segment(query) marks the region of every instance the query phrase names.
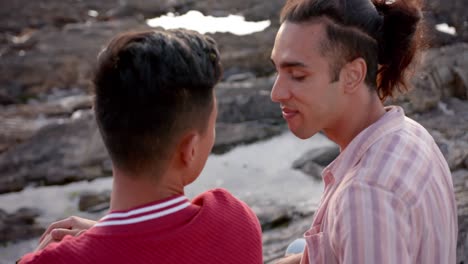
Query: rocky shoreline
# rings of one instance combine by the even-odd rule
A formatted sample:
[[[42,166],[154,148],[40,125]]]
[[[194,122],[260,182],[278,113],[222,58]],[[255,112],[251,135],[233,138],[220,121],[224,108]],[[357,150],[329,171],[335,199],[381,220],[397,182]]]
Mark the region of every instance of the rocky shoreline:
[[[112,35],[127,30],[150,29],[144,20],[170,12],[184,13],[190,10],[198,10],[208,15],[223,16],[233,13],[245,15],[246,19],[255,21],[271,19],[271,26],[264,31],[240,37],[226,33],[210,34],[219,43],[226,74],[217,88],[219,115],[217,123],[217,136],[213,152],[220,155],[229,151],[236,146],[262,141],[278,135],[287,130],[277,105],[270,101],[269,94],[274,81],[273,68],[269,60],[270,52],[278,26],[277,16],[283,1],[244,0],[240,1],[196,1],[192,0],[160,1],[129,1],[107,0],[98,2],[87,0],[46,1],[34,2],[20,0],[1,3],[0,22],[0,128],[0,194],[19,191],[25,188],[52,185],[61,185],[78,181],[89,181],[110,175],[111,165],[97,131],[91,108],[90,79],[96,54]],[[402,105],[408,116],[420,122],[432,134],[447,160],[452,171],[459,213],[458,263],[468,263],[468,93],[468,34],[466,4],[461,0],[444,1],[430,0],[425,14],[430,24],[447,23],[457,28],[456,36],[429,30],[433,47],[424,54],[424,63],[413,80],[416,89],[387,103]],[[250,202],[260,219],[264,232],[264,247],[265,263],[271,263],[282,255],[288,243],[303,233],[310,225],[314,208],[300,209],[279,202],[254,199]],[[0,204],[0,244],[38,236],[44,229],[35,220],[40,213],[31,208],[19,209],[15,212],[5,212]],[[335,148],[327,146],[304,155],[305,156],[290,165],[317,179],[319,171],[337,154]],[[106,208],[108,193],[83,193],[80,210],[100,211]],[[31,8],[22,8],[26,3],[33,4]]]

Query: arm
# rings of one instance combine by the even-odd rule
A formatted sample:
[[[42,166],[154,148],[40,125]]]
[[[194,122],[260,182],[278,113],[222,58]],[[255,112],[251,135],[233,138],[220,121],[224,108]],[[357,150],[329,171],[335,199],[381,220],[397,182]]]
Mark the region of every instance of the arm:
[[[74,216],[72,216],[65,219],[55,222],[51,224],[40,238],[38,248],[37,246],[36,251],[40,250],[44,248],[49,244],[53,242],[58,242],[62,240],[66,235],[78,236],[96,224],[96,221],[86,219]]]
[[[404,264],[412,262],[409,253],[412,241],[409,211],[405,203],[398,197],[394,193],[377,186],[372,186],[366,183],[360,182],[354,182],[344,190],[339,195],[335,205],[329,213],[333,215],[333,224],[329,227],[330,237],[330,243],[336,254],[340,263],[360,263],[364,264],[379,263],[385,264],[396,263]]]

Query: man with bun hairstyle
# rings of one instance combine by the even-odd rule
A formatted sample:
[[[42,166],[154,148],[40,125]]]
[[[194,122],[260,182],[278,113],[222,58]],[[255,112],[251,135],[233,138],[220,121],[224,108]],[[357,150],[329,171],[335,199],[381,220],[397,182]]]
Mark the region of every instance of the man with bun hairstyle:
[[[110,213],[97,222],[74,217],[57,222],[54,226],[63,226],[62,233],[76,236],[65,236],[62,241],[49,243],[55,240],[51,233],[46,233],[38,250],[23,257],[19,263],[73,264],[78,263],[158,263],[162,264],[237,263],[262,264],[262,245],[260,224],[253,211],[244,203],[222,189],[207,191],[190,201],[184,194],[184,187],[196,180],[202,170],[214,143],[217,108],[214,87],[222,73],[219,54],[215,42],[209,37],[187,30],[152,31],[126,33],[115,37],[100,55],[94,80],[95,88],[94,112],[101,135],[113,163],[113,183]]]
[[[277,263],[334,264],[338,263],[355,264],[447,264],[456,262],[457,225],[457,211],[450,171],[444,158],[430,134],[421,125],[407,117],[400,106],[383,106],[384,99],[409,88],[408,78],[420,51],[421,37],[421,14],[419,2],[410,0],[385,1],[380,0],[288,0],[281,12],[281,26],[276,37],[271,57],[277,71],[277,77],[271,93],[272,100],[279,103],[290,130],[299,138],[306,139],[321,131],[340,146],[341,153],[322,173],[325,187],[322,199],[314,217],[311,227],[304,235],[306,245],[302,254],[290,255]]]

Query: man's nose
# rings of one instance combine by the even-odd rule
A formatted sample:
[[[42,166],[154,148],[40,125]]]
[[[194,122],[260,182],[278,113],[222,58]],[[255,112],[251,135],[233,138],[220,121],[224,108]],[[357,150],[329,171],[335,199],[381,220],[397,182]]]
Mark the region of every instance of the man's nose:
[[[270,96],[272,101],[275,102],[281,102],[285,100],[289,99],[290,96],[289,89],[284,85],[278,75],[273,85],[273,87]]]

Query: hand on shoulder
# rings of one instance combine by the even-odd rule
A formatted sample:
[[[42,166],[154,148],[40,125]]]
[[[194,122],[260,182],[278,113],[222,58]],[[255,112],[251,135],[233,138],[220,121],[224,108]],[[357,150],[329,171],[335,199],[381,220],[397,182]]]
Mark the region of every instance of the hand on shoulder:
[[[62,240],[66,235],[78,236],[95,225],[98,222],[91,220],[75,216],[72,216],[67,218],[53,223],[49,226],[41,237],[39,241],[39,245],[36,249],[36,251],[44,249],[48,245],[53,242],[58,242]]]

